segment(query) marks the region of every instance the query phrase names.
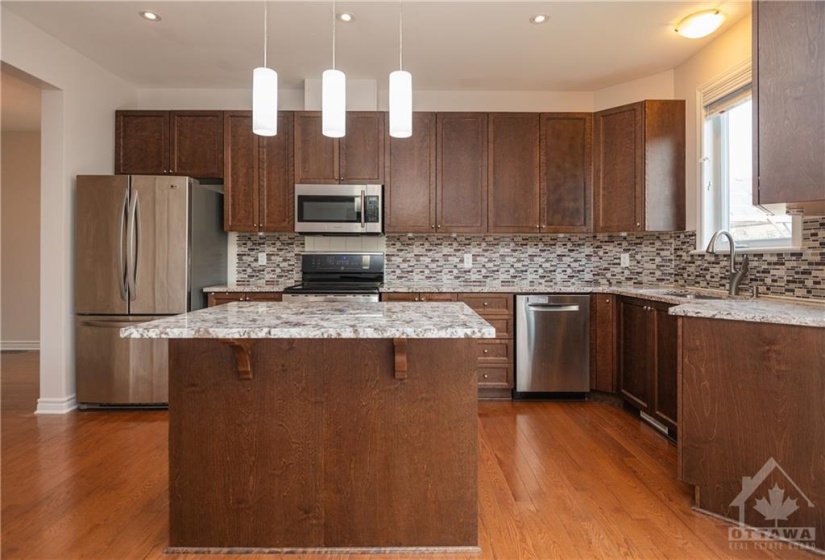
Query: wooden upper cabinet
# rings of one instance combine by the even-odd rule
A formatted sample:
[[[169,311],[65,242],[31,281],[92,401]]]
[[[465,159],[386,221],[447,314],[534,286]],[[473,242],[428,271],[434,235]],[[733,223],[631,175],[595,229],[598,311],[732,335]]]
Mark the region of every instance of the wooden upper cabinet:
[[[587,232],[592,230],[592,113],[546,113],[541,115],[540,172],[540,211],[541,231],[550,233],[567,232]]]
[[[437,213],[436,230],[441,233],[483,233],[487,231],[487,113],[437,113]]]
[[[384,205],[385,215],[385,232],[390,233],[427,233],[435,231],[436,217],[436,113],[416,112],[413,115],[413,135],[409,138],[392,138],[386,132]]]
[[[301,184],[322,184],[337,183],[360,184],[383,184],[384,176],[384,114],[379,112],[347,112],[347,128],[345,137],[338,139],[325,137],[322,132],[322,118],[320,112],[300,112],[295,114],[294,135],[295,182]]]
[[[151,175],[166,174],[170,171],[169,125],[169,111],[116,111],[115,174],[146,174]]]
[[[756,204],[825,201],[825,89],[825,2],[779,2],[755,1],[753,5],[754,156],[754,200]]]
[[[488,117],[487,172],[488,182],[488,202],[489,214],[488,231],[495,233],[536,233],[540,231],[539,212],[539,141],[540,119],[537,113],[490,113]]]
[[[682,230],[685,226],[685,106],[684,100],[648,100],[595,113],[593,137],[594,163],[594,228],[596,232],[654,231]]]
[[[224,227],[225,231],[248,232],[257,232],[259,212],[259,158],[257,137],[252,133],[252,117],[250,111],[227,111],[224,115],[224,160],[225,164],[224,181]]]
[[[223,177],[223,111],[116,111],[116,155],[115,172],[119,174],[166,174],[183,175],[203,179]]]
[[[279,111],[278,122],[278,135],[270,137],[258,136],[252,133],[252,120],[250,111],[233,111],[225,113],[224,122],[225,168],[224,189],[224,229],[228,231],[247,232],[294,231],[293,219],[294,191],[292,152],[292,113]]]
[[[223,178],[223,111],[172,111],[169,118],[170,126],[171,173],[177,175],[184,175],[199,178]]]
[[[384,184],[385,114],[381,112],[347,112],[346,135],[339,140],[339,179],[341,183],[354,184]]]
[[[294,212],[293,127],[293,114],[288,112],[279,112],[278,121],[278,135],[269,137],[258,136],[260,169],[259,212],[259,231],[274,232],[294,232]]]

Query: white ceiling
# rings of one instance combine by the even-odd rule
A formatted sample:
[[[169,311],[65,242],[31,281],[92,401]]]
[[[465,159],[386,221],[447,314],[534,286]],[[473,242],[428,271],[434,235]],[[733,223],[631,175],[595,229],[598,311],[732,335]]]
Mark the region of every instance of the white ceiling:
[[[413,75],[416,90],[592,91],[676,67],[750,11],[750,2],[613,1],[593,2],[441,2],[404,0],[404,65]],[[146,1],[142,2],[4,2],[4,6],[140,88],[250,88],[251,69],[262,64],[263,2]],[[331,66],[332,3],[315,1],[289,2],[269,2],[269,66],[278,70],[282,88],[299,87],[304,79],[319,79],[322,71]],[[355,23],[338,24],[337,65],[352,79],[375,79],[384,90],[387,74],[398,67],[398,2],[339,2],[337,10],[355,13]],[[673,25],[691,12],[719,6],[729,17],[721,31],[703,40],[688,40],[673,32]],[[162,15],[162,21],[153,24],[138,17],[138,10],[153,9]],[[537,13],[547,13],[551,20],[543,25],[530,25],[528,18]]]

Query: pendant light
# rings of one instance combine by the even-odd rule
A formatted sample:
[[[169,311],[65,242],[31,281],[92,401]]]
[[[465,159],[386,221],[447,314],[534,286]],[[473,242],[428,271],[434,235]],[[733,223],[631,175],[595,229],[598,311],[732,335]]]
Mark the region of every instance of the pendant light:
[[[391,137],[398,138],[409,138],[412,134],[412,78],[410,73],[403,70],[403,2],[399,2],[400,7],[399,24],[399,69],[390,73],[389,78],[389,132]]]
[[[336,52],[336,7],[335,0],[332,1],[332,19],[333,23],[332,38],[332,68],[323,72],[322,77],[322,132],[325,137],[339,138],[345,136],[346,126],[346,78],[343,72],[335,68],[336,62],[335,56]]]
[[[278,86],[278,76],[275,70],[267,68],[267,36],[268,2],[264,2],[264,48],[263,67],[255,68],[253,72],[253,107],[252,124],[254,133],[263,136],[275,136],[277,132]]]

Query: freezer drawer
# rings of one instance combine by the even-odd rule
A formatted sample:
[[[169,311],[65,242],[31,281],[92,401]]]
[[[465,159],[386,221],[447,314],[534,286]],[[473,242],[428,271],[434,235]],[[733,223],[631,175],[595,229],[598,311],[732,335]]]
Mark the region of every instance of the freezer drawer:
[[[589,337],[589,311],[590,297],[577,295],[532,295],[516,297],[516,393],[544,392],[553,393],[570,392],[581,393],[589,391],[590,348]]]
[[[166,404],[168,400],[168,345],[166,339],[136,339],[120,338],[119,332],[122,327],[133,325],[159,318],[146,316],[139,319],[132,317],[100,316],[77,316],[76,321],[76,388],[77,400],[81,405],[137,405]]]

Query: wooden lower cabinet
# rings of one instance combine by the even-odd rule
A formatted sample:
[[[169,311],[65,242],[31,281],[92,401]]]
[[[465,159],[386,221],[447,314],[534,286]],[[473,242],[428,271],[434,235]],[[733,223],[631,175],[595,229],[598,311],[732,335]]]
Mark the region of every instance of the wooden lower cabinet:
[[[212,307],[233,302],[278,302],[282,301],[282,294],[279,292],[212,292],[208,294],[208,307]]]
[[[459,301],[466,304],[496,328],[496,339],[480,339],[477,346],[479,398],[510,398],[514,382],[514,357],[513,322],[514,295],[505,293],[447,293],[409,292],[407,293],[382,293],[382,301],[391,302],[414,302]]]
[[[591,302],[591,390],[609,393],[616,393],[616,300],[616,296],[609,294],[592,294]]]
[[[651,417],[666,428],[669,436],[675,438],[677,431],[677,319],[668,314],[670,304],[620,296],[618,306],[619,350],[618,355],[619,391],[626,403]]]

